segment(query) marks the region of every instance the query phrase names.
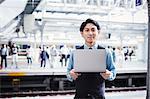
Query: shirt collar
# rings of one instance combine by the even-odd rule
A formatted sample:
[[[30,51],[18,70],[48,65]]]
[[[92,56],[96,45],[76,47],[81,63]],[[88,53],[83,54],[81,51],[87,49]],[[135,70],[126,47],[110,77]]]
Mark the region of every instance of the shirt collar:
[[[96,42],[91,48],[93,49],[97,49],[98,45]],[[89,49],[91,47],[88,47],[85,43],[84,45],[84,49]]]

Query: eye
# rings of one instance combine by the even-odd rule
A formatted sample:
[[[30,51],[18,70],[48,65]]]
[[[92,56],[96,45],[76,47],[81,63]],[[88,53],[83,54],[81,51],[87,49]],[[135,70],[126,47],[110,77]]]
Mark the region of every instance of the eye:
[[[97,31],[93,28],[90,30],[93,32]]]
[[[90,30],[88,29],[83,30],[86,32],[87,32]]]

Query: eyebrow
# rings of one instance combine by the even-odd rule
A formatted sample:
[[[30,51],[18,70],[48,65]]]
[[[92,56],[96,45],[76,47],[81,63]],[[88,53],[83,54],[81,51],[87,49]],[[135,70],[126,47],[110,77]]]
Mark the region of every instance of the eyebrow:
[[[86,29],[97,29],[93,27],[91,28],[83,28]]]

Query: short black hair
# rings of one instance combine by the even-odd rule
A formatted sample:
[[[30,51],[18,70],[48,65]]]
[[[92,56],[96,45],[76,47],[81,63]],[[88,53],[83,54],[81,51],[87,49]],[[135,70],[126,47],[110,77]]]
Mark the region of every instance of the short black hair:
[[[81,24],[80,28],[80,32],[83,32],[84,29],[87,24],[90,23],[94,24],[97,28],[99,30],[100,30],[100,26],[99,26],[98,22],[95,21],[95,20],[88,18],[86,21]]]

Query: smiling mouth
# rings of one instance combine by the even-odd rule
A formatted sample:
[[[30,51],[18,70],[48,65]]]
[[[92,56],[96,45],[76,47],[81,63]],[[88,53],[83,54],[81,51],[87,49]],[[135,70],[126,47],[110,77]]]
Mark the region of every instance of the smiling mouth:
[[[89,39],[93,39],[93,37],[88,37]]]

